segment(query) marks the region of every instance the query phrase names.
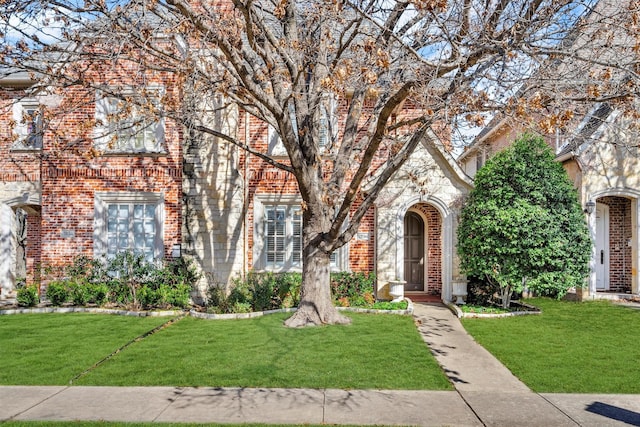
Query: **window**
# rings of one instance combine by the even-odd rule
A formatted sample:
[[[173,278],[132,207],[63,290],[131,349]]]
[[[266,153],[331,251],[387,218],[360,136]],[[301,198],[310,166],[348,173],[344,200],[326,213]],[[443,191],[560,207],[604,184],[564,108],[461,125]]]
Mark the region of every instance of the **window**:
[[[302,212],[299,201],[294,196],[263,196],[263,200],[257,198],[254,203],[254,251],[255,267],[260,270],[279,271],[300,271],[302,267]],[[331,254],[331,266],[333,271],[340,271],[346,263],[346,249],[342,248]]]
[[[140,93],[124,92],[121,98],[106,96],[102,93],[97,94],[95,110],[96,125],[95,134],[95,146],[102,151],[116,153],[158,153],[163,152],[164,142],[164,120],[157,118],[160,99],[162,92],[160,87],[147,88]]]
[[[119,252],[131,251],[137,254],[142,254],[147,261],[151,261],[163,258],[163,198],[160,194],[152,193],[97,193],[95,199],[94,251],[97,256],[104,255],[111,260]]]
[[[302,268],[302,213],[299,206],[288,205],[281,205],[279,206],[265,206],[265,216],[264,223],[265,259],[267,268],[280,268],[284,267],[288,269],[293,267],[298,268]]]
[[[286,156],[287,154],[286,149],[283,144],[280,136],[277,130],[273,126],[269,125],[268,134],[268,141],[267,154],[274,156]],[[297,128],[297,118],[295,114],[295,110],[293,104],[289,102],[289,108],[290,120],[295,131]]]
[[[37,101],[33,100],[24,100],[14,104],[13,117],[16,124],[14,130],[18,137],[15,143],[13,144],[12,149],[17,150],[37,150],[41,149],[43,140],[42,111],[41,107]]]
[[[320,107],[320,111],[318,119],[319,126],[318,133],[318,146],[322,149],[328,146],[336,134],[336,117],[335,112],[337,107],[337,103],[334,97],[326,97],[325,101]],[[277,131],[273,126],[269,126],[268,137],[268,149],[267,154],[275,156],[283,156],[287,155],[286,150]],[[293,105],[289,103],[289,110],[293,128],[297,129],[297,120]]]

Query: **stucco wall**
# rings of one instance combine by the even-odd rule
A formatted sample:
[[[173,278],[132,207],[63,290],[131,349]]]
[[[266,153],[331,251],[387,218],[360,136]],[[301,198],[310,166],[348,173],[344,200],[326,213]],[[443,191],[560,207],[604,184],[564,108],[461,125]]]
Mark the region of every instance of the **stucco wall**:
[[[377,239],[377,274],[379,294],[385,294],[389,281],[403,278],[403,220],[408,209],[419,203],[426,203],[437,209],[441,217],[442,231],[442,251],[441,266],[442,290],[443,299],[450,297],[450,282],[452,278],[459,275],[457,256],[455,252],[455,232],[457,207],[460,201],[470,190],[470,184],[462,180],[456,170],[451,168],[444,158],[438,155],[436,146],[425,143],[417,148],[405,165],[399,170],[382,192],[377,203],[377,220],[376,225]]]

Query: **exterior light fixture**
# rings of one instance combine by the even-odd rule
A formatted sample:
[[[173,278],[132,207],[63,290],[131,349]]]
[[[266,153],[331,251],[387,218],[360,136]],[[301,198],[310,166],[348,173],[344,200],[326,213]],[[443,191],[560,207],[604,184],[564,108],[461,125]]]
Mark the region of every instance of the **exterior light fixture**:
[[[595,210],[596,204],[593,200],[590,200],[586,202],[584,210],[584,213],[591,215]]]

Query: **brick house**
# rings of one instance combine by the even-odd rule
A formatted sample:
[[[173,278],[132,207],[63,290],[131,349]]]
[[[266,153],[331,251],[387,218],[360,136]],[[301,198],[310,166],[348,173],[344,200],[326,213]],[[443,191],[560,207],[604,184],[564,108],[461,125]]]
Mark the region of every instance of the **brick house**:
[[[301,227],[300,202],[295,177],[212,137],[190,134],[167,118],[131,132],[117,128],[128,117],[113,119],[110,110],[121,108],[120,101],[105,94],[70,87],[62,93],[32,92],[33,83],[27,74],[16,73],[0,81],[0,253],[0,298],[13,292],[16,280],[24,277],[28,283],[47,282],[41,275],[44,267],[70,264],[76,255],[99,257],[130,249],[144,253],[149,260],[177,256],[190,257],[203,274],[201,288],[212,283],[225,284],[249,271],[301,271]],[[470,190],[472,184],[435,135],[420,145],[383,191],[376,205],[362,223],[355,239],[333,255],[332,264],[335,271],[373,271],[378,275],[377,298],[389,298],[389,282],[405,280],[405,291],[416,298],[432,294],[450,300],[452,280],[459,276],[455,247],[456,202]],[[246,112],[229,108],[202,118],[247,143],[276,156],[283,154],[275,131]],[[180,92],[167,80],[152,81],[149,90]],[[340,121],[340,102],[326,119]],[[110,140],[107,130],[119,136]],[[135,108],[128,113],[135,116]]]
[[[173,245],[179,245],[182,233],[182,131],[168,120],[154,124],[141,134],[123,136],[107,147],[99,127],[86,125],[110,107],[111,98],[76,88],[66,88],[64,94],[31,92],[32,83],[26,73],[16,73],[2,81],[0,115],[0,165],[0,245],[3,254],[0,264],[0,273],[3,295],[11,291],[17,278],[24,277],[28,283],[38,282],[43,268],[68,264],[78,255],[95,256],[110,255],[122,250],[135,248],[151,260],[168,256]],[[101,155],[93,155],[101,144]]]

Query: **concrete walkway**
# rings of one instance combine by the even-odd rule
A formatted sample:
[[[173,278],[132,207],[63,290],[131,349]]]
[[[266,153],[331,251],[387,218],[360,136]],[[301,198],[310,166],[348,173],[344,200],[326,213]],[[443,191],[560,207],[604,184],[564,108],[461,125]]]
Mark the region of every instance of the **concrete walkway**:
[[[0,387],[0,420],[83,420],[181,422],[320,424],[388,424],[438,426],[640,426],[640,395],[581,395],[533,393],[466,333],[457,318],[445,307],[435,304],[416,304],[414,314],[421,335],[455,386],[456,391],[262,389],[228,388],[128,387],[36,387],[20,386]]]

